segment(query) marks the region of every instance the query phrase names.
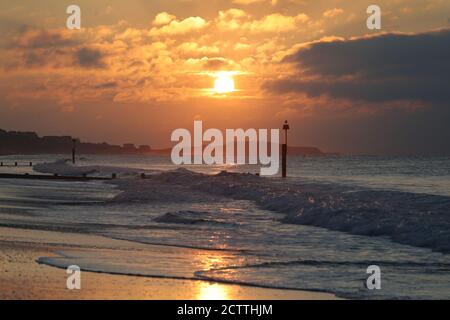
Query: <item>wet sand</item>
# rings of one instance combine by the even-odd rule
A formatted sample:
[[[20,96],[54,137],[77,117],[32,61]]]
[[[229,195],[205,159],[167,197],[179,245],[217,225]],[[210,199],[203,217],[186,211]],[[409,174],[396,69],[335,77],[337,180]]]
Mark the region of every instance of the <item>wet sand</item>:
[[[198,299],[206,300],[223,299],[251,300],[255,299],[279,299],[296,300],[337,299],[333,294],[303,291],[270,289],[237,285],[224,284],[198,280],[183,280],[130,276],[115,275],[82,271],[81,290],[68,290],[66,286],[67,275],[65,270],[37,263],[39,257],[46,257],[57,256],[57,252],[68,249],[99,248],[108,248],[119,245],[123,248],[138,246],[145,250],[146,245],[111,239],[98,236],[44,231],[6,228],[0,227],[0,299],[48,299],[52,300],[115,299],[125,300],[132,299],[156,299],[160,300],[183,299],[193,300]]]

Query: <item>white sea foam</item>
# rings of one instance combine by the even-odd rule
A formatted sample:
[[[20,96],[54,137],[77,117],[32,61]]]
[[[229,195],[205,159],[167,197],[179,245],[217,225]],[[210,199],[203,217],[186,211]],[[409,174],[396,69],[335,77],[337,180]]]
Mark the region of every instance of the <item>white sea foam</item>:
[[[216,175],[207,175],[181,169],[163,172],[151,176],[147,179],[120,179],[114,182],[122,192],[115,198],[115,202],[206,202],[221,198],[228,198],[254,201],[260,208],[285,214],[283,223],[311,225],[359,235],[374,236],[388,236],[394,241],[415,246],[425,247],[442,252],[450,252],[450,197],[385,190],[376,190],[345,186],[331,183],[305,183],[297,179],[282,180],[275,178],[264,178],[249,174],[223,172]],[[135,169],[96,166],[76,167],[69,165],[63,160],[55,163],[34,166],[39,172],[70,174],[90,173],[105,174],[113,172],[134,173]],[[177,215],[169,215],[159,219],[173,220]]]
[[[223,227],[230,226],[235,226],[235,224],[220,220],[221,219],[213,218],[216,216],[220,216],[216,213],[212,212],[204,212],[194,211],[186,210],[188,211],[169,212],[157,217],[152,220],[159,223],[177,224],[198,225],[202,225],[210,227],[219,226]]]
[[[135,176],[141,173],[154,173],[154,170],[140,170],[132,168],[124,167],[111,166],[91,165],[72,165],[68,159],[61,159],[56,161],[48,163],[42,163],[34,165],[33,169],[37,172],[51,174],[58,174],[64,176],[80,176],[84,174],[89,175],[98,175],[109,176],[113,174],[124,176]]]
[[[216,196],[255,201],[262,209],[285,213],[284,223],[312,225],[359,235],[374,236],[388,236],[394,241],[405,244],[430,248],[443,252],[450,252],[450,197],[393,191],[373,190],[346,187],[335,184],[315,184],[264,178],[246,174],[224,173],[214,176],[198,174],[187,170],[177,170],[153,176],[149,180],[139,181],[117,181],[118,187],[124,191],[118,198],[122,201],[138,200],[143,202],[156,200],[158,192],[162,201],[192,201]]]

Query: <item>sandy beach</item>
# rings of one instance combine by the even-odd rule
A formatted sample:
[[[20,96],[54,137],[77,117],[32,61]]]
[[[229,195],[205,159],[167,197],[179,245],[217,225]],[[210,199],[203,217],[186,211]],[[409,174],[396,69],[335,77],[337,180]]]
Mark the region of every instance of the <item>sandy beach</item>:
[[[124,247],[137,245],[125,241],[113,240],[97,236],[44,231],[6,228],[0,228],[0,299],[49,299],[53,300],[84,299],[159,299],[163,300],[174,299],[242,299],[246,300],[265,299],[286,299],[291,300],[314,299],[335,299],[334,295],[323,293],[289,290],[278,290],[236,285],[230,285],[198,280],[183,280],[115,275],[90,272],[82,272],[82,290],[67,290],[66,285],[67,274],[65,270],[41,264],[36,261],[41,257],[50,257],[58,255],[58,251],[67,249],[106,248],[119,244]],[[142,247],[145,251],[145,245],[136,244]],[[95,242],[95,248],[90,247]]]

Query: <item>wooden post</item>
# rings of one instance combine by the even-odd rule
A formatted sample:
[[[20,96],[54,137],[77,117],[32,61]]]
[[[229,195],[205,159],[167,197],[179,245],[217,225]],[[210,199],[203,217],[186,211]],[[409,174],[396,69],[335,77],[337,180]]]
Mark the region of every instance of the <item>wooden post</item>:
[[[73,142],[72,155],[72,161],[75,166],[76,160],[76,139],[73,139],[72,142]]]
[[[17,161],[16,163],[15,161],[15,167],[19,166],[18,165]]]
[[[32,161],[31,163],[30,161],[30,167],[34,166],[33,165]]]
[[[283,126],[283,130],[285,131],[285,142],[282,146],[282,177],[285,178],[287,177],[287,159],[288,135],[288,131],[290,128],[290,127],[287,120],[286,120]]]
[[[2,163],[1,161],[0,166],[3,167],[3,162]]]

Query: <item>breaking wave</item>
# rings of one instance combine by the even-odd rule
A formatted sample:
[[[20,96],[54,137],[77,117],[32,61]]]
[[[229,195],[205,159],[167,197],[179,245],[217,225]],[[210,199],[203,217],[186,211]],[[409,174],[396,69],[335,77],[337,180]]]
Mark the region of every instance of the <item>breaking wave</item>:
[[[110,176],[113,174],[124,177],[130,176],[134,177],[141,173],[154,173],[154,170],[139,170],[132,168],[112,166],[89,165],[77,166],[72,165],[68,159],[61,159],[56,161],[48,163],[42,163],[34,165],[33,168],[34,171],[46,174],[58,174],[64,176],[80,176],[84,174],[89,175]]]
[[[387,236],[399,243],[428,248],[445,253],[450,253],[450,197],[385,190],[372,190],[327,183],[307,183],[297,180],[283,180],[275,178],[265,178],[249,174],[231,173],[223,172],[217,175],[205,175],[181,169],[152,176],[147,180],[119,180],[115,182],[123,192],[115,200],[120,201],[154,201],[171,199],[171,201],[200,201],[214,197],[224,197],[233,199],[254,201],[260,208],[285,214],[282,223],[310,225],[358,235],[373,236]]]
[[[109,182],[117,186],[121,192],[111,201],[121,203],[193,202],[197,203],[208,202],[221,198],[252,201],[262,209],[284,214],[281,223],[316,226],[357,235],[374,236],[386,236],[398,243],[427,248],[446,253],[450,253],[450,197],[388,190],[371,189],[341,185],[337,183],[311,183],[296,179],[285,179],[261,177],[251,174],[222,172],[213,176],[195,172],[180,168],[176,170],[155,173],[144,179],[138,179],[131,175],[124,179],[120,179]],[[63,161],[48,164],[36,165],[34,169],[41,172],[75,174],[95,172],[99,174],[118,172],[131,174],[137,170],[96,166],[74,167]],[[205,213],[186,212],[168,213],[154,220],[158,222],[167,223],[189,224],[220,223],[210,216],[205,218]]]
[[[214,226],[218,225],[222,227],[227,226],[233,227],[237,224],[222,221],[212,218],[216,213],[205,212],[189,211],[179,211],[174,213],[170,212],[158,217],[154,218],[153,220],[158,223],[177,224],[200,225]]]

